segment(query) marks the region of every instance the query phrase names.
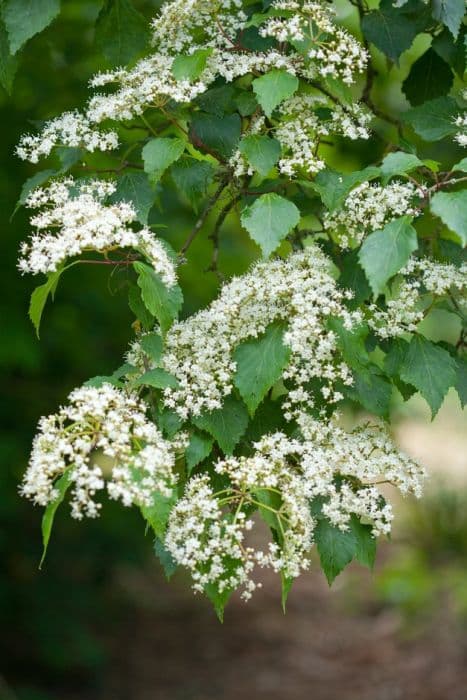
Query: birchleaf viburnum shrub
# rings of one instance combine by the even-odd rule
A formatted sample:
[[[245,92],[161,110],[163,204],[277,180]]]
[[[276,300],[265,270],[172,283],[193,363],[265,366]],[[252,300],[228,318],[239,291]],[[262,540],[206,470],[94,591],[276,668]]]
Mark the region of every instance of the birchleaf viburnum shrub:
[[[81,111],[70,111],[45,123],[39,133],[22,137],[16,153],[34,164],[47,157],[50,163],[25,184],[20,202],[32,210],[32,237],[21,246],[20,271],[48,276],[32,295],[30,316],[38,331],[43,308],[68,266],[90,261],[128,268],[130,306],[137,318],[136,335],[119,370],[75,390],[57,414],[41,419],[21,493],[45,508],[42,536],[47,547],[56,507],[68,498],[75,519],[98,516],[101,490],[126,506],[137,506],[156,536],[155,551],[169,576],[178,565],[190,571],[194,589],[208,595],[220,616],[231,593],[238,588],[246,600],[259,585],[261,567],[269,567],[281,576],[284,603],[294,578],[307,568],[314,545],[329,582],[353,559],[372,567],[377,537],[391,532],[392,509],[379,489],[384,483],[419,496],[424,471],[394,446],[385,426],[394,392],[406,400],[418,390],[436,414],[449,388],[455,387],[463,404],[467,399],[466,325],[467,159],[461,152],[467,141],[464,76],[466,31],[464,0],[382,2],[372,10],[361,0],[353,2],[354,34],[343,27],[329,2],[298,0],[171,0],[151,23],[151,47],[147,49],[148,26],[128,0],[107,0],[97,20],[96,37],[106,57],[118,67],[92,77],[95,93]],[[213,242],[212,270],[218,273],[218,250],[226,218],[255,241],[258,259],[248,271],[223,283],[211,305],[179,321],[183,300],[177,273],[195,236],[209,235]],[[179,251],[172,250],[148,215],[163,190],[172,188],[197,211],[198,221]],[[385,53],[390,70],[421,33],[425,47],[403,79],[402,90],[409,102],[401,115],[375,100],[375,81]],[[364,169],[339,173],[335,153],[354,140],[371,140]],[[435,342],[425,335],[420,322],[439,308],[454,317],[458,335]],[[5,0],[4,19],[12,51],[29,38],[12,10],[22,2]],[[338,413],[349,403],[366,415],[354,430],[345,431]],[[260,547],[251,532],[262,520],[270,531],[270,542]],[[51,2],[29,31],[41,31],[56,10]],[[438,162],[426,156],[431,143],[445,138]],[[107,167],[95,169],[95,152],[105,153]]]

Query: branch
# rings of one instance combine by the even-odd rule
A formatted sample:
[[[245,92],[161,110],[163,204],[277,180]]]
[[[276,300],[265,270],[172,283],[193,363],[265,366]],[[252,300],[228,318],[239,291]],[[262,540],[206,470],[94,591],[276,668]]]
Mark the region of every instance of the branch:
[[[180,257],[184,256],[193,241],[203,226],[209,214],[216,204],[220,197],[227,183],[224,179],[217,190],[209,200],[199,219],[198,219],[179,252]]]

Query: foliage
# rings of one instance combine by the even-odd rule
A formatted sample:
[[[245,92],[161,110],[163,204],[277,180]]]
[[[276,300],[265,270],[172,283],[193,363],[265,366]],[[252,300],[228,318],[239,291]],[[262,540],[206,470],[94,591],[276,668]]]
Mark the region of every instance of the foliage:
[[[17,155],[34,163],[45,157],[47,167],[25,186],[19,204],[38,210],[30,220],[36,234],[21,247],[21,270],[48,273],[48,280],[34,292],[30,313],[37,330],[47,298],[54,293],[65,259],[124,270],[135,335],[123,370],[94,385],[108,392],[107,382],[116,386],[118,401],[143,401],[148,416],[171,448],[176,482],[169,500],[138,485],[158,476],[154,441],[132,429],[124,464],[134,459],[134,482],[120,491],[121,468],[110,442],[115,429],[111,407],[95,398],[96,415],[66,413],[56,426],[54,418],[42,420],[22,491],[48,509],[46,540],[66,472],[76,518],[80,516],[78,492],[91,499],[107,483],[110,495],[128,505],[137,505],[157,536],[157,556],[190,568],[197,589],[204,590],[220,614],[233,588],[243,586],[246,599],[256,587],[250,576],[255,565],[270,566],[281,574],[285,598],[292,581],[307,564],[307,553],[315,541],[329,582],[354,558],[371,566],[376,536],[390,531],[391,511],[378,490],[380,479],[418,494],[420,470],[391,447],[382,427],[345,433],[334,420],[337,409],[349,404],[387,419],[392,395],[420,392],[435,414],[451,385],[464,397],[465,313],[465,186],[461,147],[467,145],[467,118],[463,112],[466,26],[463,3],[381,2],[377,9],[355,2],[356,40],[333,16],[326,3],[254,2],[226,3],[201,13],[201,3],[166,2],[152,26],[152,48],[147,22],[129,0],[107,0],[96,17],[95,42],[109,62],[93,80],[93,87],[116,86],[91,98],[82,112],[69,112],[44,124],[38,134],[21,138]],[[227,226],[238,236],[249,235],[263,255],[251,270],[223,286],[217,300],[197,315],[177,279],[199,238],[207,232],[213,248],[208,270],[223,279],[219,261]],[[5,0],[2,7],[3,24],[0,79],[7,90],[11,89],[18,51],[57,16],[59,3]],[[420,34],[430,38],[421,55],[413,55],[402,89],[408,101],[402,114],[387,109],[377,90],[382,51],[391,71]],[[458,319],[457,343],[433,342],[421,334],[419,323],[439,307]],[[164,217],[161,203],[171,199],[191,206],[198,215],[186,238],[172,249],[177,218]],[[268,550],[252,552],[244,542],[254,511],[272,530]],[[349,153],[354,146],[366,154],[352,172],[341,171],[334,152]],[[194,278],[202,285],[204,265],[191,255]],[[112,463],[100,464],[92,455],[100,447]],[[177,538],[197,525],[189,547]],[[430,151],[430,144],[446,138],[440,150]],[[178,321],[185,295],[184,320]]]

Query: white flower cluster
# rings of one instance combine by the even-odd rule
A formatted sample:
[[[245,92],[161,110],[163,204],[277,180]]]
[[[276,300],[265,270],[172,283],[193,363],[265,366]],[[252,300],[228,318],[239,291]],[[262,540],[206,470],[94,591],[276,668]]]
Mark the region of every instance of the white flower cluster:
[[[21,159],[36,163],[43,157],[47,157],[56,146],[79,147],[91,152],[112,150],[118,148],[118,135],[112,131],[100,131],[92,124],[89,118],[76,111],[65,113],[58,117],[47,122],[39,135],[23,135],[15,152]]]
[[[394,297],[386,301],[386,307],[383,311],[374,304],[370,306],[371,317],[367,321],[379,337],[384,338],[396,337],[406,332],[412,332],[416,330],[418,323],[425,317],[426,297],[443,297],[451,291],[456,293],[457,303],[467,309],[467,263],[458,268],[451,264],[441,263],[427,259],[413,259],[399,272],[403,277],[402,281],[396,281]]]
[[[264,37],[270,36],[282,43],[289,42],[293,44],[308,41],[312,44],[306,57],[312,61],[311,71],[322,77],[327,76],[342,80],[345,84],[352,84],[355,79],[355,74],[363,72],[367,66],[368,56],[366,50],[347,32],[341,28],[336,27],[332,19],[332,9],[320,2],[289,0],[276,0],[272,6],[276,11],[285,10],[284,14],[293,12],[292,16],[269,19],[260,30],[260,34]]]
[[[319,498],[322,504],[320,514],[341,530],[348,530],[351,516],[356,516],[371,524],[374,536],[390,533],[393,510],[380,493],[378,484],[389,483],[399,488],[403,494],[410,492],[420,495],[423,469],[397,450],[382,426],[365,426],[348,433],[334,423],[326,425],[302,413],[300,419],[301,437],[291,438],[280,432],[266,436],[253,446],[252,456],[230,457],[217,463],[216,472],[229,478],[230,485],[215,493],[207,475],[196,476],[188,482],[184,495],[171,512],[165,543],[175,561],[190,570],[196,591],[201,591],[209,584],[215,584],[220,592],[244,586],[242,597],[248,599],[258,585],[252,577],[255,566],[268,567],[290,578],[295,578],[308,567],[316,520],[311,514],[310,503]],[[250,506],[257,507],[276,533],[275,542],[270,542],[266,551],[249,546],[245,541],[255,523],[246,515]]]
[[[221,407],[225,396],[231,393],[236,364],[232,356],[234,350],[243,340],[260,336],[272,322],[282,321],[288,325],[283,340],[291,350],[290,359],[283,376],[294,384],[294,390],[289,393],[286,417],[291,418],[297,404],[313,405],[313,398],[305,388],[306,384],[316,377],[322,384],[322,391],[328,403],[339,400],[341,396],[334,388],[334,383],[339,380],[350,385],[352,378],[347,365],[336,356],[336,337],[325,325],[329,317],[341,317],[348,328],[361,317],[358,312],[349,313],[342,302],[352,294],[338,288],[328,269],[329,261],[319,249],[313,246],[288,257],[255,264],[249,273],[234,279],[224,286],[218,298],[207,308],[185,320],[174,324],[168,333],[162,362],[164,369],[177,378],[180,387],[164,389],[164,400],[167,407],[174,408],[182,418]]]
[[[324,230],[335,233],[339,245],[344,249],[361,243],[366,235],[383,227],[392,220],[403,215],[415,215],[419,212],[414,203],[415,198],[423,196],[422,188],[417,188],[411,183],[405,183],[394,181],[385,186],[367,181],[354,188],[346,198],[341,208],[334,212],[325,212],[323,219]]]
[[[95,494],[106,487],[110,498],[121,501],[126,507],[135,504],[139,506],[151,505],[154,491],[170,497],[176,480],[174,446],[165,441],[155,424],[146,418],[144,405],[137,396],[132,395],[105,383],[101,388],[84,387],[74,390],[69,397],[69,403],[56,414],[41,418],[38,433],[35,438],[29,464],[21,488],[22,494],[44,507],[58,498],[56,482],[65,472],[69,473],[72,491],[71,499],[72,517],[79,519],[98,516],[101,504],[95,501]]]
[[[163,245],[148,228],[135,231],[130,227],[138,220],[133,205],[125,201],[106,204],[106,199],[116,192],[115,184],[109,181],[97,180],[75,180],[70,177],[52,182],[48,187],[34,189],[25,203],[28,207],[41,210],[31,220],[31,224],[36,230],[30,241],[22,244],[19,267],[22,272],[39,273],[53,273],[67,258],[81,254],[85,250],[105,252],[118,248],[134,248],[146,257],[167,286],[173,286],[176,281],[175,268]]]

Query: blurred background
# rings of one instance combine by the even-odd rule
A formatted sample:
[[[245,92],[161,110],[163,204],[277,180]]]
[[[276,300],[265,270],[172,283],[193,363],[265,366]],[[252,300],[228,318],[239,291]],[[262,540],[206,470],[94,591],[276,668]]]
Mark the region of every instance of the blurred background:
[[[123,278],[91,267],[70,270],[61,282],[55,302],[46,308],[40,343],[27,317],[29,296],[37,280],[21,278],[16,268],[18,244],[28,233],[26,212],[20,209],[10,221],[23,181],[35,171],[12,155],[20,134],[32,128],[32,123],[80,105],[87,98],[87,80],[103,63],[93,45],[93,23],[100,4],[96,0],[63,0],[62,15],[50,28],[29,43],[22,60],[12,97],[0,94],[1,142],[0,196],[3,232],[0,365],[2,370],[0,476],[0,700],[230,700],[238,697],[274,700],[336,700],[465,700],[467,683],[467,426],[455,395],[449,396],[433,424],[423,402],[414,397],[406,406],[394,405],[395,435],[402,446],[428,466],[431,477],[426,499],[396,504],[400,516],[391,543],[381,547],[374,573],[353,567],[339,577],[330,591],[318,569],[302,578],[291,593],[286,617],[281,611],[277,581],[266,578],[263,589],[246,605],[235,599],[227,609],[224,625],[220,625],[206,601],[192,595],[185,579],[178,574],[170,585],[164,580],[138,513],[108,504],[100,521],[79,524],[70,520],[66,507],[59,511],[46,564],[39,572],[41,511],[18,497],[18,490],[39,415],[55,411],[71,389],[91,376],[108,373],[118,366],[131,336],[132,316],[127,305]],[[195,272],[209,264],[210,246],[200,237],[190,252],[197,265],[182,268],[186,314],[205,303],[216,293],[216,277]],[[194,214],[174,194],[165,196],[151,215],[157,223],[172,222],[164,234],[176,246],[191,227]],[[246,269],[254,253],[246,237],[232,223],[222,238],[220,266],[225,275]],[[393,109],[405,108],[399,82],[415,52],[388,73],[383,61],[376,91]],[[336,156],[343,168],[357,167],[380,146],[377,134],[370,144],[343,144]],[[449,331],[449,318],[439,317],[427,324],[427,332]],[[441,144],[428,148],[424,157],[447,158],[449,146]],[[143,0],[134,3],[149,17],[159,3]]]

